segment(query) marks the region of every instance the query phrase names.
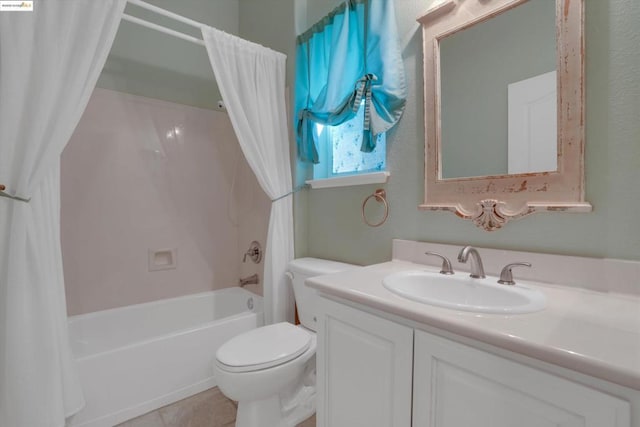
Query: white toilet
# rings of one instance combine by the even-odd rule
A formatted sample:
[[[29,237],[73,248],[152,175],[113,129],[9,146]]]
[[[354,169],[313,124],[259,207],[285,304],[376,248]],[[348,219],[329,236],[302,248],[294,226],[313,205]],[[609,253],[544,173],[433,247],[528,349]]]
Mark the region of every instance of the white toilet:
[[[306,278],[341,271],[355,267],[354,265],[312,258],[295,259],[289,264],[288,273],[292,283],[301,325],[296,326],[286,322],[261,327],[234,337],[221,346],[217,352],[214,370],[219,389],[229,398],[238,401],[236,427],[293,427],[315,413],[316,292],[304,284]]]

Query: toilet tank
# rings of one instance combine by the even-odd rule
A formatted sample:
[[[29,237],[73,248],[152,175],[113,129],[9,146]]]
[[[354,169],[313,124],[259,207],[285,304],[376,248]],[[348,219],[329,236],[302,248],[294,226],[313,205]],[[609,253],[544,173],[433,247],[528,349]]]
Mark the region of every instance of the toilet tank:
[[[300,258],[294,260],[289,263],[288,269],[294,292],[298,314],[301,324],[307,328],[316,331],[317,305],[317,296],[316,291],[305,284],[305,280],[311,277],[339,272],[359,267],[355,265],[334,261],[315,258]]]

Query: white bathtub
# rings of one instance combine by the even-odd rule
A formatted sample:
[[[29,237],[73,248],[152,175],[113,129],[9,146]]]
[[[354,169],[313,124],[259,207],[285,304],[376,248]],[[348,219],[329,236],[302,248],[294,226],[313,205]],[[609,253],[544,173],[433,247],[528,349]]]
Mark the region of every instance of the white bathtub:
[[[212,362],[219,346],[237,334],[263,325],[263,311],[262,298],[241,288],[229,288],[220,290],[70,317],[69,325],[73,351],[77,361],[86,402],[85,409],[70,419],[68,426],[109,427],[217,385],[212,374]]]

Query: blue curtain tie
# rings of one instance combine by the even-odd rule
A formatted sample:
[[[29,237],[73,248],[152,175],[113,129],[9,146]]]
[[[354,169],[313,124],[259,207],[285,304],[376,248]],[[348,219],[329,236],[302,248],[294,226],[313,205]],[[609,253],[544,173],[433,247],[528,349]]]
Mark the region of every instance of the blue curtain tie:
[[[307,141],[310,136],[308,133],[308,129],[307,122],[311,115],[309,110],[305,108],[298,112],[298,118],[297,133],[302,136],[303,140]]]
[[[309,109],[305,108],[300,110],[298,113],[297,133],[298,137],[297,140],[298,156],[304,161],[308,161],[316,164],[319,162],[319,158],[315,144],[313,142],[311,126],[312,121],[310,120],[313,115]],[[308,143],[310,140],[311,144]]]
[[[365,101],[364,120],[364,131],[370,131],[370,114],[372,94],[372,82],[379,80],[376,75],[371,73],[368,73],[357,81],[356,86],[356,97],[352,107],[354,113],[357,113],[364,96]]]
[[[356,96],[352,107],[354,113],[357,113],[360,107],[363,97],[364,99],[364,105],[363,134],[361,149],[362,152],[372,152],[375,148],[375,140],[370,128],[371,121],[372,83],[378,80],[376,74],[368,73],[359,79],[356,84]]]

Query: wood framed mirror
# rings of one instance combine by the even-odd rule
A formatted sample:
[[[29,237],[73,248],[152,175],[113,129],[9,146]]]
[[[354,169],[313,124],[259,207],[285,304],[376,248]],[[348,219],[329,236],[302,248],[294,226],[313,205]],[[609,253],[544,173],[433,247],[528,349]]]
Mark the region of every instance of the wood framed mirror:
[[[499,229],[511,220],[542,211],[590,212],[593,208],[584,198],[585,93],[584,78],[584,0],[446,0],[439,3],[418,19],[423,31],[425,119],[425,198],[419,209],[450,211],[488,231]]]

